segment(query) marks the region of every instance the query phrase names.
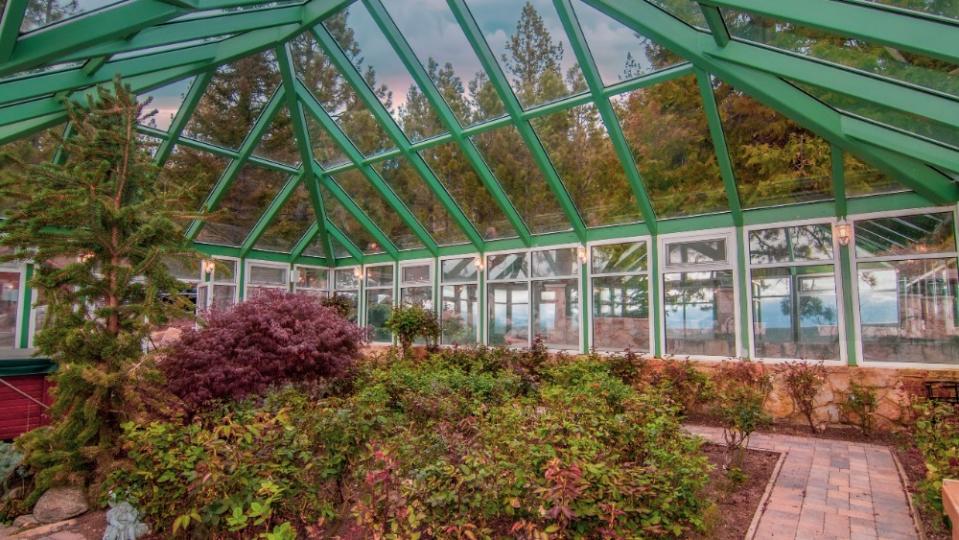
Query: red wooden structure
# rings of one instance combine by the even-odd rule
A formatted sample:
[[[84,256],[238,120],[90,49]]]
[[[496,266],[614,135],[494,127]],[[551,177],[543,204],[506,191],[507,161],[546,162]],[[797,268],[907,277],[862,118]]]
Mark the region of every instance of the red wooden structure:
[[[47,379],[48,374],[52,369],[50,362],[45,360],[30,359],[32,360],[0,360],[0,440],[10,440],[27,431],[46,424],[49,419],[46,413],[46,408],[51,402],[50,390],[52,385]]]

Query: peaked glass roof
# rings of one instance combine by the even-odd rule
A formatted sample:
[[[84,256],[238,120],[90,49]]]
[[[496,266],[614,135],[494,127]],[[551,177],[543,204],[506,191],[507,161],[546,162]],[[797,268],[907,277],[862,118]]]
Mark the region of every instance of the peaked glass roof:
[[[0,33],[0,174],[26,163],[70,159],[58,152],[54,134],[69,136],[63,99],[79,101],[116,75],[158,111],[139,128],[166,179],[184,187],[183,208],[191,239],[240,256],[326,259],[411,258],[742,224],[769,207],[783,208],[781,219],[818,212],[843,216],[849,199],[874,201],[863,207],[878,210],[924,201],[931,205],[953,204],[959,196],[959,76],[959,3],[939,0],[805,0],[801,3],[752,0],[313,0],[5,0]]]

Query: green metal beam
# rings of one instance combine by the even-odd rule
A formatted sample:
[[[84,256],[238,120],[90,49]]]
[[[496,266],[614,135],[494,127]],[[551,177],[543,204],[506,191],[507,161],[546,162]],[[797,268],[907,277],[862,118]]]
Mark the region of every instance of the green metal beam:
[[[273,221],[277,213],[289,199],[295,190],[299,187],[307,173],[304,171],[299,174],[288,178],[283,186],[270,203],[268,207],[258,220],[240,246],[240,256],[245,257],[257,242],[265,231]]]
[[[0,20],[0,64],[7,62],[13,53],[22,23],[24,15],[28,6],[29,0],[8,0],[2,12],[2,20]]]
[[[367,179],[389,206],[393,209],[406,225],[431,253],[436,253],[438,247],[428,231],[419,222],[402,201],[376,171],[372,166],[362,164],[363,158],[360,152],[331,116],[327,113],[316,99],[302,84],[298,83],[296,87],[300,100],[305,106],[308,112],[316,119],[342,151],[357,167],[359,171]]]
[[[712,87],[709,74],[702,70],[697,68],[695,72],[712,140],[732,217],[737,227],[742,226],[743,222],[742,206],[737,187],[734,171],[725,138],[718,109]]]
[[[837,145],[831,145],[831,168],[833,192],[836,206],[836,217],[839,219],[844,219],[848,212],[848,207],[846,195],[845,178],[844,153]]]
[[[554,4],[595,103],[620,163],[624,170],[645,221],[654,235],[657,230],[655,213],[646,187],[632,155],[621,126],[609,100],[603,94],[603,82],[597,66],[589,51],[586,39],[578,22],[570,0],[554,0]]]
[[[68,156],[66,152],[64,144],[58,145],[51,162],[56,165],[61,165],[66,162]],[[74,136],[74,126],[72,122],[68,122],[65,127],[61,135],[62,140],[65,142]]]
[[[176,141],[191,118],[210,82],[213,75],[212,71],[199,75],[193,82],[167,131],[169,137],[164,139],[157,151],[155,157],[155,162],[161,166],[165,163],[172,151]]]
[[[481,30],[473,18],[464,0],[446,0],[453,13],[494,88],[503,102],[515,128],[526,145],[576,235],[582,243],[586,237],[586,226],[563,183],[549,159],[545,149],[535,133],[529,121],[523,119],[523,109],[517,97],[512,90],[505,74],[500,67]]]
[[[187,147],[209,153],[216,156],[224,157],[230,160],[235,159],[239,156],[237,151],[229,149],[203,141],[182,136],[177,139],[175,144],[180,146]],[[247,159],[247,163],[271,170],[287,174],[294,174],[298,172],[300,168],[259,157],[255,155],[250,155]],[[171,138],[167,133],[161,130],[147,126],[137,125],[137,131],[150,136],[158,138],[165,141]]]
[[[318,222],[312,222],[305,233],[297,242],[291,250],[290,259],[291,264],[295,262],[303,253],[308,246],[313,242],[320,229]]]
[[[701,1],[699,5],[705,20],[714,40],[718,46],[723,47],[727,45],[731,38],[720,11],[717,7],[709,5]]]
[[[757,0],[701,0],[706,4],[750,12],[808,27],[835,33],[847,37],[854,37],[929,56],[959,64],[959,25],[955,22],[937,21],[917,16],[902,16],[900,12],[894,12],[876,4],[865,5],[831,0],[804,0],[800,2]]]
[[[366,214],[332,177],[323,173],[321,167],[314,160],[313,166],[322,185],[345,210],[349,214],[380,244],[393,260],[397,260],[399,256],[399,251],[391,239]]]
[[[350,256],[357,260],[359,264],[363,264],[365,259],[365,255],[352,241],[347,235],[331,222],[327,224],[330,233],[333,238],[346,249]],[[335,261],[335,257],[331,255],[331,259]]]
[[[844,115],[841,120],[841,128],[844,133],[853,138],[863,142],[920,159],[930,164],[953,170],[959,170],[959,152],[932,142],[891,129],[876,129],[876,124]]]

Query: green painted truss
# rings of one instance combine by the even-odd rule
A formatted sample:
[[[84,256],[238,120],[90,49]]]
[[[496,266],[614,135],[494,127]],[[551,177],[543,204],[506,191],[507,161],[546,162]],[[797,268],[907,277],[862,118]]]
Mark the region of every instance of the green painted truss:
[[[338,265],[470,253],[749,224],[956,203],[959,196],[959,13],[922,7],[936,2],[845,0],[766,1],[754,0],[558,0],[547,2],[580,75],[568,94],[533,103],[475,15],[483,1],[447,0],[446,10],[481,68],[480,80],[499,109],[475,122],[466,122],[437,80],[436,67],[416,52],[390,13],[416,6],[397,0],[318,0],[267,2],[252,0],[128,0],[112,3],[90,0],[43,24],[27,24],[32,12],[57,5],[56,0],[7,0],[0,25],[0,144],[9,144],[65,124],[64,100],[83,101],[99,85],[119,75],[136,94],[145,95],[180,81],[191,80],[168,127],[141,126],[143,136],[156,142],[155,160],[168,165],[180,148],[224,163],[201,204],[214,217],[231,190],[274,189],[261,208],[253,205],[232,241],[230,229],[196,221],[187,232],[208,253],[294,262],[312,259]],[[656,203],[662,188],[651,185],[643,155],[637,155],[621,103],[652,88],[695,80],[690,87],[700,100],[723,207],[678,213]],[[801,196],[763,206],[744,198],[730,130],[732,112],[723,107],[722,95],[730,86],[822,138],[832,160],[826,199],[804,200]],[[593,210],[578,203],[579,188],[571,190],[550,139],[542,136],[543,124],[573,110],[593,110],[616,172],[625,187],[623,212],[634,218],[598,223]],[[269,56],[276,78],[242,141],[217,141],[195,135],[190,123],[223,67],[258,54]],[[397,113],[412,106],[391,104],[330,22],[348,9],[363,9],[419,93],[437,132],[421,134]],[[587,8],[667,51],[671,61],[612,82],[604,76],[580,17]],[[362,111],[387,148],[368,149],[342,119],[352,111],[336,110],[293,59],[306,39],[323,59],[354,111]],[[530,187],[551,204],[533,209],[515,185],[503,183],[503,156],[490,155],[486,137],[509,133],[518,158],[528,164]],[[848,197],[844,162],[853,157],[897,182],[901,189],[861,198]],[[306,210],[310,221],[285,248],[263,246],[264,235],[288,219],[301,219]],[[258,151],[278,122],[288,122],[290,155],[279,160]],[[462,171],[445,177],[429,160],[440,150],[461,157]],[[399,168],[418,178],[419,188],[407,194],[391,180]],[[897,72],[864,58],[874,50],[909,65]],[[478,222],[477,215],[503,217],[495,228]],[[265,171],[278,180],[270,184],[250,171]],[[433,200],[429,213],[411,201]],[[468,189],[484,191],[482,199],[467,197]]]

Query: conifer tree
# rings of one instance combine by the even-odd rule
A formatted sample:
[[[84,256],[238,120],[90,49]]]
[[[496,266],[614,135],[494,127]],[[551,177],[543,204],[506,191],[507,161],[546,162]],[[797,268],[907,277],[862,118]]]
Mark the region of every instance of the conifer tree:
[[[0,243],[11,251],[3,258],[30,258],[37,267],[32,282],[49,307],[45,324],[36,337],[38,352],[56,362],[54,402],[50,411],[52,424],[24,435],[18,440],[37,487],[25,503],[30,504],[49,486],[61,483],[85,483],[101,478],[111,464],[120,425],[135,410],[136,398],[130,387],[131,369],[143,355],[143,344],[153,326],[183,316],[188,305],[176,295],[182,287],[163,263],[171,257],[194,257],[180,225],[192,215],[179,209],[189,193],[162,180],[134,126],[150,117],[117,79],[111,88],[103,87],[84,105],[66,104],[74,136],[60,142],[68,157],[62,164],[26,165],[21,173],[9,168],[0,178],[0,194],[11,203],[0,229]]]

